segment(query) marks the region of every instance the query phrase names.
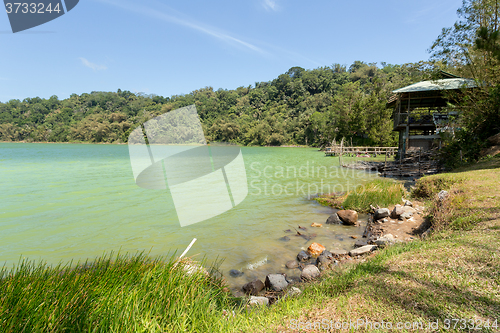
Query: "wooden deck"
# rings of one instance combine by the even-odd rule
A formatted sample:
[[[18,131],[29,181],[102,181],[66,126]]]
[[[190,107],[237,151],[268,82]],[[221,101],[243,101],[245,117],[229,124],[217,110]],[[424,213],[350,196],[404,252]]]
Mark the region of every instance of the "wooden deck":
[[[369,155],[375,157],[379,155],[383,155],[392,156],[396,154],[398,147],[346,147],[341,145],[339,146],[329,147],[325,148],[325,156],[337,156],[341,155],[348,156]]]

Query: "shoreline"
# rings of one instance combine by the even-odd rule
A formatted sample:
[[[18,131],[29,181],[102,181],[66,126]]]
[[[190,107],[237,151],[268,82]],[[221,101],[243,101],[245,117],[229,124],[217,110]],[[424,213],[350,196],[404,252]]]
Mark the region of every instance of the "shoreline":
[[[22,143],[35,144],[79,144],[100,145],[128,145],[128,143],[119,142],[56,142],[24,141],[1,141],[0,139],[0,143],[14,143],[18,144]],[[317,147],[310,146],[294,145],[271,146],[245,145],[234,144],[235,146],[242,147],[252,147],[275,148],[319,148]],[[210,146],[210,142],[206,145]],[[176,144],[172,146],[177,146]]]
[[[357,263],[375,255],[379,249],[398,243],[406,243],[421,237],[430,226],[423,216],[425,209],[422,203],[417,201],[411,202],[403,199],[403,207],[399,204],[377,209],[368,214],[368,219],[363,229],[363,234],[359,237],[352,235],[353,244],[351,250],[341,249],[328,249],[321,244],[317,243],[312,240],[308,242],[309,246],[307,250],[303,248],[294,258],[288,258],[286,265],[275,268],[274,272],[266,274],[265,280],[255,279],[237,287],[230,287],[234,297],[250,297],[250,304],[252,304],[252,297],[261,297],[268,298],[268,302],[262,299],[266,304],[271,305],[282,297],[287,297],[285,290],[298,287],[307,282],[312,282],[326,271],[341,269],[344,265]],[[346,224],[340,216],[340,210],[331,214],[327,221],[335,220],[344,225]],[[275,286],[272,281],[283,275],[282,281]],[[243,274],[243,272],[236,271],[229,274],[234,278],[233,274]],[[255,286],[264,287],[256,290]],[[309,276],[311,270],[316,272]],[[315,252],[317,247],[321,252]],[[384,214],[378,213],[384,210]]]
[[[420,216],[433,215],[432,230],[409,242],[393,242],[389,239],[377,239],[377,250],[370,249],[364,255],[346,260],[336,257],[337,265],[306,282],[288,284],[280,291],[268,290],[259,296],[234,297],[220,276],[216,277],[188,262],[174,270],[167,264],[157,262],[152,258],[105,261],[70,276],[70,271],[48,269],[42,277],[34,268],[0,281],[3,285],[0,306],[1,319],[12,327],[20,327],[36,313],[40,319],[34,323],[44,328],[55,311],[63,311],[68,322],[57,324],[66,327],[77,319],[82,319],[80,326],[87,325],[109,327],[109,323],[122,320],[124,311],[131,322],[144,324],[144,314],[166,319],[164,323],[157,323],[163,330],[173,323],[183,323],[187,316],[201,320],[196,330],[226,332],[295,332],[299,330],[312,330],[327,322],[330,328],[339,323],[357,322],[361,318],[369,318],[370,325],[377,322],[396,323],[434,322],[444,326],[452,313],[459,318],[478,318],[498,328],[498,283],[500,228],[500,212],[494,207],[499,207],[500,158],[450,173],[421,178],[416,185],[410,206],[421,212]],[[376,228],[392,225],[398,229],[398,222],[391,215],[377,219]],[[276,274],[256,288],[272,286],[279,282],[280,274]],[[152,290],[162,290],[170,297],[158,297]],[[418,209],[421,205],[417,199],[425,203],[426,211]],[[24,290],[23,296],[16,294],[11,290]],[[87,317],[75,317],[80,313],[89,313]],[[480,219],[463,219],[477,215]],[[487,192],[490,200],[482,200]],[[130,291],[134,298],[125,297]],[[124,293],[109,292],[122,289]],[[385,215],[383,209],[376,214]],[[96,322],[95,318],[105,318]],[[89,294],[88,290],[98,292]]]

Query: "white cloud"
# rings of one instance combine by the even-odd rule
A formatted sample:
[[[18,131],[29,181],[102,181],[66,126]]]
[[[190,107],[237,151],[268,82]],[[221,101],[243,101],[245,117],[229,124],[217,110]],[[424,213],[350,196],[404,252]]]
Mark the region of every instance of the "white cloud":
[[[277,11],[279,8],[275,0],[264,0],[262,4],[265,9],[269,11]]]
[[[260,53],[266,53],[264,50],[252,44],[232,36],[225,32],[210,26],[202,24],[190,18],[180,18],[162,12],[156,9],[130,3],[122,0],[118,2],[114,0],[97,0],[99,1],[113,5],[132,12],[139,13],[162,20],[166,22],[172,23],[190,28],[219,39],[227,43],[239,45]]]
[[[82,57],[78,58],[81,60],[82,64],[89,68],[90,68],[95,71],[102,70],[106,70],[107,68],[106,66],[93,63]]]

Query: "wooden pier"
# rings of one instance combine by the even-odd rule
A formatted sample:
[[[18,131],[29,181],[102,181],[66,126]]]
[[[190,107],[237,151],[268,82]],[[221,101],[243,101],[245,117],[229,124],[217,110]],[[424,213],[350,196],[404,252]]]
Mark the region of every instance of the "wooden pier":
[[[325,148],[325,155],[328,156],[341,156],[339,155],[349,156],[368,155],[376,157],[376,156],[381,155],[394,156],[399,148],[397,147],[348,147],[341,145],[330,147]]]

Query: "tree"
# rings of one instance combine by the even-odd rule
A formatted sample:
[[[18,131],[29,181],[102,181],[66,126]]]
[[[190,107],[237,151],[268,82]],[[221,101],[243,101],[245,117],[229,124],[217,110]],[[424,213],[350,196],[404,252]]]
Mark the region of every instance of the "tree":
[[[462,6],[457,12],[461,19],[455,23],[453,27],[443,29],[441,34],[431,47],[430,51],[433,57],[451,65],[464,76],[474,78],[477,86],[473,91],[463,91],[460,97],[461,101],[460,106],[462,111],[458,121],[462,130],[453,137],[449,138],[445,144],[444,153],[448,156],[462,156],[465,161],[475,161],[479,156],[479,152],[487,137],[496,134],[500,131],[500,65],[499,16],[499,0],[464,0]],[[448,158],[447,161],[451,167],[458,161]]]

